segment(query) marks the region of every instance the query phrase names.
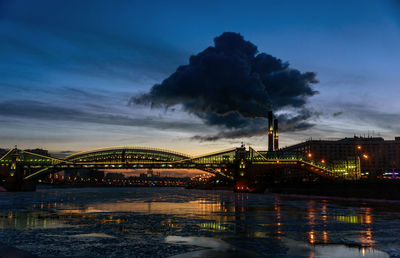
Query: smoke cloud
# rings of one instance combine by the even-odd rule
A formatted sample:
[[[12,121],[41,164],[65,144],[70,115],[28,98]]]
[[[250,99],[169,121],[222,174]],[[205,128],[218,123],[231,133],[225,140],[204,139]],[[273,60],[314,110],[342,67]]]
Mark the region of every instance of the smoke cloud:
[[[194,139],[207,140],[216,140],[222,138],[235,138],[265,134],[267,117],[269,109],[279,113],[278,117],[282,131],[303,130],[314,126],[306,120],[316,115],[305,107],[308,98],[318,93],[310,85],[317,83],[316,74],[312,72],[303,73],[290,67],[288,63],[265,53],[258,53],[257,46],[243,38],[239,33],[226,32],[214,39],[214,45],[197,54],[190,57],[189,64],[181,66],[160,84],[154,85],[149,92],[131,97],[131,103],[138,104],[149,104],[154,107],[170,108],[177,105],[181,105],[184,111],[193,114],[203,120],[205,124],[219,128],[219,134],[208,136],[195,136]]]

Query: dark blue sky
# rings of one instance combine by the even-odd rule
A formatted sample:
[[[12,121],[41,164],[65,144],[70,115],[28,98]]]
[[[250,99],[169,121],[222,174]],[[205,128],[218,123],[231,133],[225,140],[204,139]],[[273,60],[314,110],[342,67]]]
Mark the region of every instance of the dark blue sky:
[[[201,142],[191,139],[196,135],[207,135],[217,132],[218,128],[205,125],[200,119],[177,108],[174,112],[142,106],[128,106],[129,99],[137,94],[145,92],[175,71],[177,67],[188,63],[189,57],[213,45],[213,39],[227,31],[238,32],[258,47],[259,52],[265,52],[290,63],[292,67],[304,72],[315,72],[320,82],[312,87],[320,93],[308,99],[307,107],[320,115],[311,118],[315,126],[307,130],[281,133],[281,145],[289,145],[309,137],[330,138],[372,133],[390,138],[400,134],[399,74],[400,60],[400,15],[398,2],[381,0],[361,1],[244,1],[237,3],[229,1],[20,1],[0,1],[0,147],[9,147],[17,144],[23,147],[41,147],[55,151],[70,150],[74,151],[113,145],[142,145],[168,148],[195,154],[232,146],[242,140],[258,148],[265,148],[266,136],[260,136],[237,139],[223,139],[216,142]]]

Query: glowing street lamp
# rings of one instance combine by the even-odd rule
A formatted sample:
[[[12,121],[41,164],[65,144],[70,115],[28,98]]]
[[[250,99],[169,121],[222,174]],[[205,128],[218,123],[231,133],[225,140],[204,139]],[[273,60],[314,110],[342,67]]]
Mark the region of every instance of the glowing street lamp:
[[[307,156],[309,157],[307,158],[309,158],[313,157],[312,156],[311,152],[310,154],[309,152]]]
[[[357,145],[355,151],[355,175],[356,179],[360,178],[361,176],[361,165],[360,156],[362,148],[362,146],[361,145]],[[368,156],[364,154],[363,156],[366,160],[368,157]],[[358,167],[357,165],[358,163]]]
[[[363,154],[363,158],[366,159],[370,158],[369,157],[367,154]]]

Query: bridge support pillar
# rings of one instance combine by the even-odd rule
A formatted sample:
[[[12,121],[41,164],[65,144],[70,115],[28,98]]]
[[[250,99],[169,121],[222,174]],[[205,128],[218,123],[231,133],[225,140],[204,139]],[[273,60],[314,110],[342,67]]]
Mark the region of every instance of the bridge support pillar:
[[[22,164],[16,163],[12,168],[9,174],[8,175],[5,179],[3,186],[7,191],[35,191],[36,189],[36,181],[34,180],[24,180],[24,168]]]
[[[243,145],[241,148],[236,148],[236,154],[235,161],[236,159],[234,178],[234,191],[237,192],[259,193],[265,191],[265,187],[256,179],[255,172],[252,162],[247,159],[247,154],[246,150]]]
[[[249,164],[242,170],[239,169],[239,172],[235,178],[234,191],[237,192],[259,193],[261,193],[265,192],[266,188],[266,186],[263,181],[261,181],[257,175],[260,172],[254,168],[251,164]]]

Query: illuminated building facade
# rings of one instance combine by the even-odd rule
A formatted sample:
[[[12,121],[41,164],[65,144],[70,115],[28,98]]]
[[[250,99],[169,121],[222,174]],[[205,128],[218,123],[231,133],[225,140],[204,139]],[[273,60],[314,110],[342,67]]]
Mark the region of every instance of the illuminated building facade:
[[[293,151],[300,152],[316,160],[322,160],[328,163],[334,163],[339,160],[346,160],[354,164],[360,163],[361,172],[363,176],[367,176],[372,178],[390,176],[392,179],[392,174],[397,178],[400,168],[400,137],[397,137],[393,140],[385,140],[380,137],[355,137],[353,138],[346,138],[338,140],[315,140],[311,139],[295,145],[284,148],[285,151]]]

